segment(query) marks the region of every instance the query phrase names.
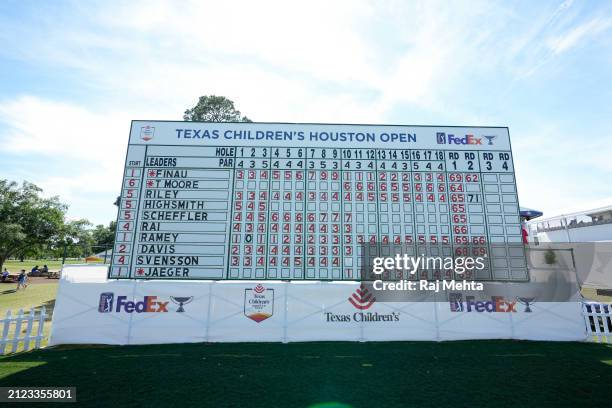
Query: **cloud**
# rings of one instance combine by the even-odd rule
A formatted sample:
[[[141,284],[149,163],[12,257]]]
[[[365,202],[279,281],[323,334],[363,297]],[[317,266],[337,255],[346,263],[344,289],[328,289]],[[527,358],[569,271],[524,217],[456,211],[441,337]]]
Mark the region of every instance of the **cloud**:
[[[549,41],[549,46],[553,53],[557,55],[576,47],[590,37],[593,37],[606,31],[612,26],[612,19],[603,19],[598,17],[586,22],[573,27],[560,35],[556,36]]]
[[[98,157],[111,157],[122,151],[126,144],[125,134],[129,127],[129,115],[112,111],[104,111],[94,112],[82,106],[70,103],[46,100],[35,96],[20,96],[13,100],[0,102],[0,122],[4,122],[8,128],[0,136],[0,141],[3,150],[18,153],[31,152],[51,156],[61,155],[66,158],[81,160]]]
[[[280,120],[290,120],[297,112],[301,118],[310,115],[340,121],[346,117],[336,107],[347,106],[358,110],[353,116],[359,116],[370,122],[382,122],[395,104],[404,102],[431,109],[446,110],[441,103],[443,91],[473,65],[478,53],[491,32],[490,28],[475,29],[477,20],[494,16],[494,11],[484,2],[472,2],[470,8],[434,2],[419,2],[407,5],[402,2],[393,2],[385,7],[374,7],[373,3],[348,1],[290,4],[280,1],[256,2],[134,2],[115,5],[111,11],[106,3],[84,17],[81,9],[65,10],[58,20],[50,16],[40,18],[35,30],[26,30],[19,24],[7,24],[5,31],[14,30],[27,40],[28,46],[13,46],[10,52],[25,59],[74,70],[87,79],[87,84],[98,92],[97,102],[105,98],[133,106],[152,99],[156,104],[155,113],[178,114],[202,92],[213,92],[237,98],[243,111],[257,119],[253,112]],[[300,102],[309,106],[304,112],[286,111],[282,108]]]
[[[42,186],[78,203],[73,210],[88,214],[102,201],[111,203],[118,192],[130,119],[181,119],[183,111],[194,104],[200,94],[219,94],[232,98],[243,113],[257,121],[397,123],[424,123],[510,125],[517,157],[522,201],[551,209],[558,204],[559,189],[575,176],[570,167],[610,172],[609,147],[593,131],[584,129],[584,154],[566,160],[561,175],[551,175],[545,164],[576,151],[576,142],[557,136],[567,131],[562,118],[543,116],[535,127],[533,119],[541,110],[525,91],[545,87],[548,68],[561,68],[573,51],[604,36],[612,21],[605,9],[586,10],[579,4],[541,5],[527,9],[504,2],[393,1],[378,3],[353,1],[292,3],[280,1],[243,2],[183,1],[136,1],[110,4],[106,2],[52,6],[40,5],[22,20],[0,15],[0,58],[16,61],[51,78],[69,78],[58,84],[43,84],[54,91],[44,95],[35,91],[5,94],[0,90],[0,149],[12,155],[35,155],[49,163],[48,170],[35,176]],[[586,187],[578,181],[568,188],[577,200]]]
[[[513,140],[513,151],[520,203],[524,206],[544,211],[545,215],[554,215],[568,208],[587,210],[592,203],[612,195],[609,185],[605,180],[612,178],[612,163],[605,157],[610,155],[610,148],[605,138],[592,137],[589,131],[576,132],[559,120],[545,122],[523,127],[523,138]]]
[[[3,177],[24,178],[40,186],[46,195],[59,195],[62,201],[70,204],[69,215],[73,218],[87,217],[101,223],[113,217],[112,199],[119,193],[130,121],[129,116],[122,112],[110,111],[95,112],[74,104],[47,100],[32,96],[22,96],[14,100],[0,102],[0,150],[6,154],[20,157],[20,165],[25,169],[14,168],[3,170]]]

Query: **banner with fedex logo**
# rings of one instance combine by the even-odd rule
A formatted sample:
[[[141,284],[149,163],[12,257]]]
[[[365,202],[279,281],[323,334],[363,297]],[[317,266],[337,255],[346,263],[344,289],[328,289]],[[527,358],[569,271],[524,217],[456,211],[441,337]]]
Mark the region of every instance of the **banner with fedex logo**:
[[[586,331],[579,301],[555,302],[540,302],[533,296],[521,295],[514,297],[503,293],[485,298],[457,293],[441,292],[422,302],[382,302],[358,282],[306,282],[298,284],[278,281],[255,282],[235,281],[191,281],[185,282],[106,280],[106,267],[91,267],[67,266],[62,273],[53,317],[50,344],[140,344],[206,342],[276,342],[332,340],[337,341],[375,341],[489,339],[514,339],[574,341],[586,340]]]
[[[117,296],[116,300],[113,292],[105,292],[100,295],[100,299],[98,311],[102,313],[109,313],[114,312],[118,313],[122,312],[129,313],[157,313],[168,312],[168,305],[169,301],[160,301],[157,296],[145,296],[141,301],[136,301],[128,300],[128,296]]]

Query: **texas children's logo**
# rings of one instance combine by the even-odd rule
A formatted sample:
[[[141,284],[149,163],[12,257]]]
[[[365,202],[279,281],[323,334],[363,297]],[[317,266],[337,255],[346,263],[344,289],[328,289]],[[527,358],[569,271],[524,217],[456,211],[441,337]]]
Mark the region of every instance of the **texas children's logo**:
[[[449,293],[449,304],[451,312],[501,313],[517,313],[517,303],[520,303],[525,306],[523,311],[529,313],[533,310],[529,307],[533,304],[534,298],[524,298],[520,297],[513,301],[507,300],[501,296],[491,296],[490,300],[475,300],[475,297],[471,296],[466,296],[464,301],[462,293]]]
[[[369,291],[367,287],[362,284],[350,294],[347,300],[357,311],[353,313],[338,314],[331,312],[324,312],[324,317],[326,322],[383,322],[396,322],[400,320],[400,313],[395,311],[388,313],[382,313],[370,311],[364,312],[375,305],[376,299]]]
[[[272,316],[274,311],[274,289],[265,288],[262,284],[257,284],[253,289],[245,289],[244,300],[244,315],[249,318],[258,323],[262,322]]]
[[[443,144],[466,145],[482,145],[483,143],[482,138],[478,138],[471,134],[468,134],[464,136],[457,136],[453,134],[447,134],[444,132],[436,132],[436,138],[437,144]],[[486,136],[489,145],[492,145],[494,140],[495,136]]]
[[[105,292],[100,294],[98,308],[98,312],[103,313],[118,313],[122,312],[129,313],[168,313],[168,306],[171,301],[178,306],[176,312],[184,312],[184,305],[189,303],[193,300],[193,296],[187,296],[179,297],[171,296],[169,301],[163,301],[156,296],[144,296],[141,301],[133,300],[135,301],[127,300],[128,296],[115,296],[113,292]]]
[[[351,304],[357,309],[362,310],[367,310],[373,305],[376,300],[368,290],[367,288],[362,285],[354,291],[348,299]]]
[[[153,127],[148,125],[146,126],[141,127],[140,136],[141,139],[147,142],[153,139],[155,130],[155,127]]]

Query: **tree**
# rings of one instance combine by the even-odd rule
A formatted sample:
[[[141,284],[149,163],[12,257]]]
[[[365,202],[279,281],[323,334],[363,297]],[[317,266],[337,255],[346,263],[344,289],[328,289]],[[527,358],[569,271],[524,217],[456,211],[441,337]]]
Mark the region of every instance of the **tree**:
[[[0,179],[0,270],[6,259],[13,255],[27,253],[35,248],[41,248],[50,244],[60,236],[64,222],[64,216],[68,206],[59,202],[58,197],[45,198],[41,197],[42,189],[31,183],[25,182],[20,186],[16,183]]]
[[[13,255],[22,262],[26,259],[36,259],[43,258],[48,254],[47,248],[41,245],[32,245],[22,249]]]
[[[100,246],[111,247],[114,243],[116,228],[116,222],[112,220],[107,228],[103,225],[97,225],[92,231],[92,235],[93,241],[95,245]]]
[[[209,95],[211,96],[201,96],[196,106],[191,109],[187,109],[184,113],[183,119],[187,121],[220,122],[252,122],[248,117],[242,116],[240,111],[236,110],[234,106],[234,102],[223,96]]]
[[[60,235],[60,239],[57,244],[58,250],[65,251],[66,256],[73,258],[79,258],[91,255],[93,242],[92,233],[88,228],[92,225],[87,219],[81,219],[72,221],[66,222],[61,229]]]

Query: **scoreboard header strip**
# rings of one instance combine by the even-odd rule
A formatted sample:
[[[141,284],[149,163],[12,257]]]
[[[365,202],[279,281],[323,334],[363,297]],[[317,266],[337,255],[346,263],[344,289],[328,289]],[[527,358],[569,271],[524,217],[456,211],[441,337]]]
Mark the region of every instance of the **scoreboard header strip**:
[[[463,127],[441,126],[366,125],[278,123],[244,123],[170,122],[142,121],[132,121],[129,144],[134,145],[215,146],[263,146],[286,147],[316,147],[371,148],[461,150],[510,150],[509,132],[507,127]]]

